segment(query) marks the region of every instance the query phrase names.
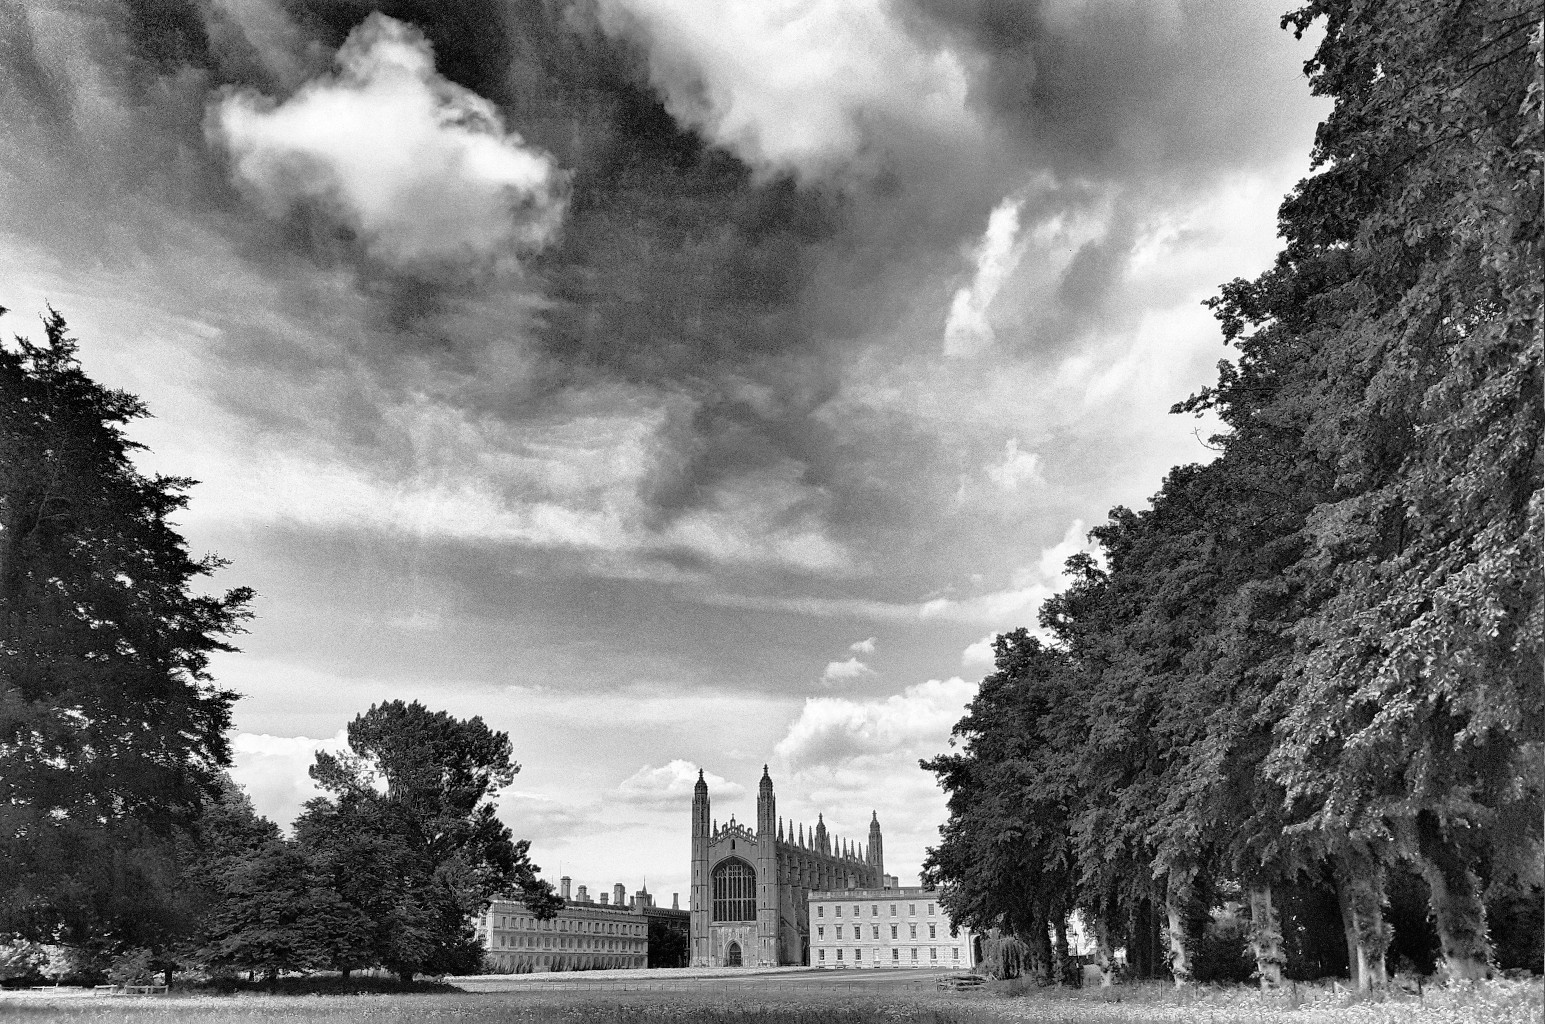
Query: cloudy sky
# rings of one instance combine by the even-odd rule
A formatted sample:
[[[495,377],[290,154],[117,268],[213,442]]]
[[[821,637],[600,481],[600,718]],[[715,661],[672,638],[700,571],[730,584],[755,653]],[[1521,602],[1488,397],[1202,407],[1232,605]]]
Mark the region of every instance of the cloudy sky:
[[[199,478],[182,525],[194,548],[230,558],[216,585],[251,584],[260,594],[242,653],[215,662],[219,681],[237,690],[237,774],[263,811],[286,825],[310,790],[305,766],[373,701],[411,697],[509,732],[523,768],[500,811],[550,877],[685,893],[691,782],[706,769],[718,818],[752,819],[760,766],[770,763],[783,815],[863,840],[872,809],[886,827],[888,867],[911,882],[943,816],[943,799],[916,760],[940,751],[984,671],[993,632],[1031,623],[1068,557],[1113,505],[1142,503],[1172,464],[1206,459],[1208,424],[1166,410],[1208,380],[1225,350],[1201,300],[1272,259],[1276,204],[1302,174],[1321,104],[1300,77],[1311,45],[1277,28],[1282,0],[144,0],[0,0],[0,297],[9,331],[37,334],[35,315],[51,302],[71,320],[89,373],[145,397],[157,417],[137,428],[147,468]]]

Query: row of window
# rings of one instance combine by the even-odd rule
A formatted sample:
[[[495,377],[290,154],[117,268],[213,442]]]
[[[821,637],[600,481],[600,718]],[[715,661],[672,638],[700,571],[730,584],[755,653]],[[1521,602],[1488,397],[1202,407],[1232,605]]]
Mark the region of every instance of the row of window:
[[[570,948],[595,950],[638,949],[643,946],[643,940],[631,940],[587,938],[575,938],[556,936],[528,936],[520,935],[508,936],[502,933],[497,933],[494,938],[496,948]]]
[[[568,931],[598,934],[621,934],[640,935],[644,934],[645,925],[640,923],[625,923],[580,919],[573,920],[562,918],[544,921],[532,917],[499,915],[497,928],[501,930],[512,929],[526,929],[552,931]]]
[[[927,926],[929,939],[937,939],[937,925],[930,922]],[[862,925],[856,924],[853,927],[852,937],[856,939],[863,939]],[[909,925],[909,938],[914,939],[918,938],[918,926],[915,922]],[[880,925],[871,925],[871,938],[878,940],[881,936]],[[892,923],[889,927],[890,937],[893,941],[898,938],[898,925]],[[843,938],[843,925],[835,925],[835,938],[839,940]],[[825,926],[817,926],[817,938],[825,938]]]
[[[879,903],[870,904],[871,917],[879,917]],[[892,902],[889,906],[889,916],[898,916],[898,904]],[[917,916],[917,904],[908,904],[907,916]],[[935,916],[935,904],[930,902],[926,906],[926,916]],[[837,904],[834,908],[834,917],[843,917],[843,904]],[[860,905],[854,904],[850,916],[857,917],[862,916]],[[816,905],[816,917],[824,917],[825,905]]]
[[[852,951],[852,962],[863,963],[863,949],[855,947]],[[817,964],[827,962],[827,948],[819,948],[817,952]],[[901,949],[891,948],[891,962],[901,962]],[[939,960],[938,947],[930,947],[928,960],[933,961]],[[835,962],[843,962],[845,950],[838,946],[835,950]],[[913,962],[919,961],[919,949],[911,946],[909,960]],[[958,961],[960,957],[960,949],[953,946],[950,950],[952,960]],[[883,962],[882,951],[875,951],[874,962]]]

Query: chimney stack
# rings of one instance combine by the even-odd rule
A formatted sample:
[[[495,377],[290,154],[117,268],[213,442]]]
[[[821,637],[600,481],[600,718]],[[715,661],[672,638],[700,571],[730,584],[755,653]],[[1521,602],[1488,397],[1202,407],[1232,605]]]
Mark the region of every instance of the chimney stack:
[[[625,886],[621,882],[614,884],[613,891],[613,901],[615,905],[620,907],[625,906],[627,901]]]
[[[672,893],[672,910],[679,910],[679,893]]]
[[[566,902],[570,899],[571,891],[571,876],[562,876],[560,879],[560,895]]]
[[[590,902],[587,892],[587,887],[584,885],[580,885],[577,890],[577,901],[583,903]]]

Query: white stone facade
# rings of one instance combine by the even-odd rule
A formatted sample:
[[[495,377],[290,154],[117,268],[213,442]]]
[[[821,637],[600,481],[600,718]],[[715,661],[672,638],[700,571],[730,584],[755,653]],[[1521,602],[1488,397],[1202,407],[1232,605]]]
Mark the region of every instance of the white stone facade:
[[[963,927],[955,937],[950,934],[951,922],[937,900],[937,892],[918,887],[855,890],[809,892],[810,962],[813,967],[868,969],[922,969],[935,968],[968,970],[974,967],[972,932]]]

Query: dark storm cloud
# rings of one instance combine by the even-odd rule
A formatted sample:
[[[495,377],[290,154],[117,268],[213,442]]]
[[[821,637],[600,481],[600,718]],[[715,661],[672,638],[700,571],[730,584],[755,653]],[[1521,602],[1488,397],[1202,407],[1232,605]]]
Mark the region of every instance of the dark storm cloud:
[[[387,409],[425,397],[473,422],[542,423],[563,415],[571,394],[614,384],[662,409],[646,467],[635,483],[649,529],[661,532],[752,478],[776,499],[765,526],[823,520],[854,530],[918,518],[889,488],[887,463],[916,459],[931,478],[912,487],[936,503],[958,455],[902,422],[847,426],[816,415],[842,391],[850,357],[864,346],[889,345],[899,360],[938,350],[948,303],[993,208],[1050,174],[1023,206],[1024,230],[1113,203],[1121,214],[1052,278],[1008,282],[1020,329],[1001,336],[1013,358],[1048,358],[1108,318],[1133,238],[1176,185],[1268,158],[1263,99],[1279,82],[1258,82],[1251,65],[1276,28],[1271,16],[1229,4],[1176,7],[913,0],[891,43],[964,70],[970,109],[956,117],[885,106],[888,71],[923,89],[935,72],[857,65],[876,81],[842,83],[853,131],[884,128],[810,167],[764,159],[780,123],[752,124],[747,135],[682,115],[682,90],[750,89],[749,117],[797,117],[797,110],[757,102],[757,60],[798,62],[799,53],[749,52],[729,85],[671,24],[604,17],[633,2],[146,0],[97,13],[3,1],[6,133],[26,143],[8,159],[12,176],[31,185],[12,225],[73,258],[144,269],[221,332],[208,348],[223,368],[213,386],[253,429],[326,442],[391,478],[407,479],[447,460],[431,441],[406,441]],[[220,118],[239,97],[260,113],[334,77],[333,56],[374,12],[414,27],[433,47],[435,75],[493,104],[507,129],[562,172],[562,221],[545,243],[504,262],[393,262],[328,192],[274,200],[238,176],[238,155]],[[248,306],[233,284],[222,305],[208,304],[199,245],[233,252],[264,285]],[[655,555],[681,561],[712,556],[661,544]]]

